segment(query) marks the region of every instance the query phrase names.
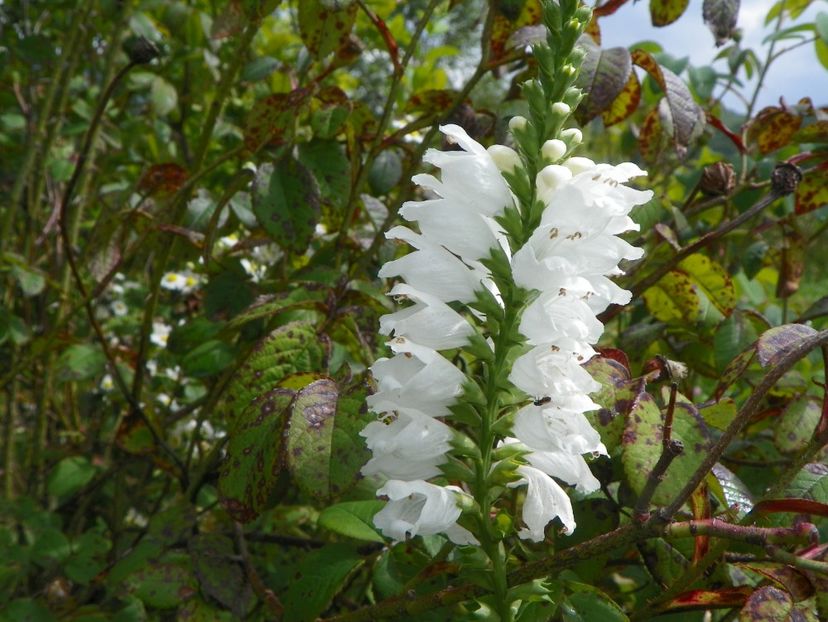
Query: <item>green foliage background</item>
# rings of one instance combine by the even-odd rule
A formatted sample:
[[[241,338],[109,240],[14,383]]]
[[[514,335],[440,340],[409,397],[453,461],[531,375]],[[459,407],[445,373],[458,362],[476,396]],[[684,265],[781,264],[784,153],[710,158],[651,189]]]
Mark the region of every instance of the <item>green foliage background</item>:
[[[138,1],[76,0],[0,4],[0,293],[0,358],[4,495],[0,507],[0,618],[11,620],[359,620],[387,615],[414,620],[495,619],[484,599],[473,599],[486,567],[478,551],[454,549],[438,536],[389,546],[370,521],[382,503],[358,471],[368,458],[358,433],[367,422],[368,366],[385,351],[376,334],[379,316],[392,309],[377,267],[402,251],[383,239],[404,201],[419,197],[409,178],[421,170],[425,148],[441,145],[438,123],[458,123],[483,144],[508,142],[507,119],[528,109],[518,85],[538,70],[526,47],[538,38],[539,3],[532,0],[322,0]],[[810,0],[780,0],[769,14],[765,49],[742,49],[732,23],[736,0],[706,1],[704,17],[723,47],[713,66],[697,66],[653,44],[601,49],[601,17],[630,8],[612,0],[597,5],[579,83],[588,95],[578,111],[585,138],[580,154],[601,162],[640,161],[656,197],[634,213],[647,254],[620,282],[636,294],[630,307],[608,311],[605,347],[587,368],[604,386],[593,420],[612,456],[592,463],[604,489],[574,502],[578,529],[569,539],[553,532],[539,547],[515,546],[509,557],[516,590],[526,591],[519,620],[816,620],[828,617],[826,545],[828,534],[828,420],[820,349],[789,358],[805,342],[820,345],[828,312],[825,231],[828,227],[828,108],[808,99],[757,110],[757,93],[774,61],[796,45],[813,45],[815,81],[828,69],[828,12],[807,23],[800,18]],[[810,520],[815,530],[771,549],[741,537],[714,539],[703,533],[634,533],[636,503],[660,455],[666,412],[686,450],[670,467],[645,510],[669,506],[697,472],[703,479],[677,517],[785,528]],[[687,1],[649,0],[654,25],[703,18],[686,12]],[[703,462],[728,429],[736,433],[709,470]],[[742,107],[729,110],[720,102],[726,91],[738,92]],[[782,377],[770,388],[761,383],[775,369]],[[605,547],[593,538],[621,533]],[[741,85],[757,75],[755,90]]]

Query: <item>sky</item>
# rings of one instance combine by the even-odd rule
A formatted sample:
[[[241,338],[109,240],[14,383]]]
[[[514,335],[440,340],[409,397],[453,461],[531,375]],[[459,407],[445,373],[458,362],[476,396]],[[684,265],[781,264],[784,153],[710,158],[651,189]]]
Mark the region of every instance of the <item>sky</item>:
[[[600,19],[603,48],[618,46],[627,47],[638,41],[649,40],[658,42],[675,58],[689,57],[694,66],[710,64],[720,49],[715,47],[713,36],[702,20],[702,0],[691,0],[686,12],[673,24],[660,28],[651,26],[648,0],[624,4],[615,14]],[[778,105],[778,96],[783,95],[787,103],[796,103],[801,97],[810,96],[815,105],[828,106],[828,70],[821,66],[815,55],[813,44],[806,44],[780,57],[772,64],[757,103],[759,109],[765,106]],[[743,32],[742,47],[754,49],[760,59],[764,60],[767,48],[761,41],[772,31],[770,26],[764,27],[764,19],[776,0],[742,0],[737,25]],[[788,26],[812,21],[818,12],[828,12],[828,0],[815,0],[806,11]],[[722,73],[728,72],[725,60],[719,60],[712,66]],[[739,109],[744,107],[731,96],[724,99],[725,104]],[[796,40],[778,42],[777,49],[789,46]],[[754,91],[750,87],[748,95]]]

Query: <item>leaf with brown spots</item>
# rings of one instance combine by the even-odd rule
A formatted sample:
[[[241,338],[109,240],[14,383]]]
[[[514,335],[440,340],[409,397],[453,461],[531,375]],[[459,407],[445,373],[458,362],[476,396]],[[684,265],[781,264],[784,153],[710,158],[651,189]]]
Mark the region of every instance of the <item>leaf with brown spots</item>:
[[[786,324],[769,329],[760,336],[757,342],[757,348],[758,360],[762,367],[769,367],[777,365],[786,354],[806,339],[816,334],[816,330],[808,326],[800,324]]]
[[[358,6],[355,2],[348,0],[343,0],[333,3],[322,0],[302,0],[298,5],[298,19],[300,35],[307,49],[317,58],[322,58],[348,44],[350,34],[356,19]]]
[[[618,47],[603,50],[588,37],[581,37],[578,44],[586,53],[576,83],[584,92],[585,96],[576,111],[579,121],[583,124],[609,109],[615,100],[620,96],[628,82],[632,71],[631,57],[626,48]]]
[[[738,19],[740,0],[704,0],[702,12],[704,22],[714,35],[716,46],[719,47],[734,35]]]
[[[295,393],[291,390],[278,388],[264,394],[242,412],[229,436],[225,457],[219,469],[218,491],[221,503],[234,519],[241,522],[249,522],[270,506],[270,498],[276,486],[283,464],[284,431]]]
[[[728,273],[722,266],[705,255],[697,253],[690,255],[681,261],[678,267],[689,275],[697,285],[699,289],[724,317],[728,317],[735,307],[737,300],[735,288],[732,279]]]
[[[644,160],[649,163],[653,163],[659,160],[667,147],[669,141],[669,137],[665,131],[661,119],[660,110],[661,106],[657,106],[647,113],[640,128],[638,140],[639,149]]]
[[[770,580],[778,587],[789,591],[797,602],[809,598],[814,592],[814,587],[805,575],[800,571],[790,566],[772,562],[753,561],[734,565],[740,568],[755,573],[761,577]]]
[[[793,600],[788,592],[771,586],[766,586],[758,589],[750,596],[739,614],[738,622],[790,622],[797,619],[791,617],[793,610]]]
[[[300,254],[306,250],[313,236],[319,216],[321,199],[319,186],[312,174],[306,166],[291,156],[286,156],[274,164],[267,163],[262,165],[257,169],[252,198],[252,207],[258,221],[274,241],[285,251]]]
[[[508,42],[513,33],[522,27],[539,24],[542,14],[540,0],[496,0],[491,8],[494,12],[490,42],[489,62],[493,64],[498,63],[508,56]]]
[[[651,21],[654,26],[660,27],[668,25],[677,20],[685,12],[690,0],[650,0],[650,9]]]
[[[293,139],[294,127],[296,121],[307,104],[310,94],[310,90],[301,88],[287,93],[276,93],[255,102],[248,115],[244,130],[244,137],[245,147],[249,150],[255,152],[267,146],[276,147],[291,143]]]
[[[599,6],[596,6],[593,10],[593,16],[605,16],[613,14],[622,6],[630,0],[608,0]]]
[[[823,163],[813,170],[809,171],[800,182],[796,190],[796,204],[795,209],[797,214],[805,214],[828,205],[828,163]]]
[[[799,129],[794,136],[794,141],[801,143],[828,143],[828,120],[817,120],[817,121]]]
[[[406,104],[405,109],[405,113],[419,113],[428,116],[428,115],[443,114],[451,107],[458,93],[457,91],[449,89],[432,89],[415,93]]]
[[[194,536],[189,540],[188,547],[191,557],[194,571],[203,593],[229,609],[240,619],[245,619],[256,601],[250,585],[247,581],[243,566],[237,559],[233,541],[229,538],[217,533],[201,533]]]
[[[629,79],[619,94],[606,110],[602,114],[602,119],[606,128],[624,120],[634,113],[640,103],[641,97],[641,90],[640,83],[636,74],[634,71],[630,71]]]
[[[753,587],[743,586],[744,587],[727,588],[712,590],[692,590],[681,594],[668,603],[665,609],[671,611],[702,609],[729,608],[743,605],[753,590]]]
[[[767,154],[789,144],[801,126],[802,120],[800,116],[778,107],[766,107],[757,114],[750,122],[747,132],[747,142],[749,147],[757,149],[761,155]]]
[[[685,83],[671,71],[659,65],[650,53],[639,48],[632,51],[632,62],[641,67],[655,80],[664,94],[665,105],[659,107],[662,125],[672,139],[677,153],[680,158],[684,157],[688,148],[701,134],[705,126],[705,115],[703,109],[697,104]]]
[[[642,389],[628,413],[622,440],[623,450],[621,459],[626,478],[635,494],[640,494],[662,451],[663,417],[653,397]],[[710,436],[706,425],[694,406],[682,397],[676,404],[671,438],[682,441],[685,451],[671,463],[662,481],[657,487],[652,499],[652,505],[668,505],[704,459],[710,444]]]
[[[177,164],[173,163],[164,163],[151,166],[143,175],[138,184],[139,191],[148,196],[156,194],[167,195],[174,193],[182,186],[187,179],[188,175],[186,170]]]
[[[600,391],[590,396],[602,408],[594,411],[590,411],[585,414],[594,428],[599,431],[602,441],[611,454],[620,445],[625,415],[632,406],[637,391],[638,381],[632,382],[628,368],[618,361],[610,358],[599,356],[591,359],[584,367],[601,386]]]

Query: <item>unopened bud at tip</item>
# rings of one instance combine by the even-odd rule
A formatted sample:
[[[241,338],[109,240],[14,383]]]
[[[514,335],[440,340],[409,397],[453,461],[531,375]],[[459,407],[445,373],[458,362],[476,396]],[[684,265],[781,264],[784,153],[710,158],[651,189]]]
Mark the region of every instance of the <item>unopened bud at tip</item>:
[[[562,116],[568,116],[571,112],[571,107],[567,104],[563,102],[557,102],[551,105],[551,109],[554,114]]]
[[[565,167],[570,170],[573,175],[576,175],[580,173],[591,169],[595,167],[595,163],[590,159],[583,157],[571,157],[564,164]]]
[[[526,118],[522,116],[518,115],[513,117],[509,121],[509,128],[513,131],[521,131],[525,129],[528,122]]]
[[[572,178],[573,173],[570,169],[564,166],[552,164],[545,167],[538,173],[536,181],[540,195],[548,192],[553,191],[567,181]]]
[[[571,148],[581,143],[583,138],[582,133],[578,128],[570,128],[562,131],[561,133],[561,137],[567,144]]]
[[[520,157],[517,152],[509,147],[501,145],[492,145],[487,151],[500,172],[512,172],[521,166],[521,162]]]
[[[554,139],[550,140],[547,140],[543,145],[541,150],[543,158],[551,162],[556,162],[562,158],[567,153],[567,146],[565,142],[559,139]]]

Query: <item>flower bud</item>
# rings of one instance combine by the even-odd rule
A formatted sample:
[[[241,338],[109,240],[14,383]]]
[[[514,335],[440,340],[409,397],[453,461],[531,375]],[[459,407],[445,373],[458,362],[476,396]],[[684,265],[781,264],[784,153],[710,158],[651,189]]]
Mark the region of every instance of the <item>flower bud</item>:
[[[517,152],[509,147],[501,145],[492,145],[487,150],[493,161],[497,167],[501,172],[509,173],[513,172],[521,167],[521,162],[520,157]]]
[[[565,103],[561,102],[555,102],[551,107],[551,111],[553,115],[564,117],[568,116],[571,112],[571,107]]]
[[[522,131],[526,129],[528,122],[526,118],[520,115],[516,115],[510,119],[508,124],[510,129],[513,131]]]
[[[538,173],[536,180],[539,195],[543,196],[547,193],[555,190],[563,183],[571,179],[573,174],[567,167],[553,164],[545,167]]]
[[[723,196],[728,195],[733,191],[736,182],[736,178],[733,166],[729,163],[723,162],[717,162],[707,166],[703,169],[700,184],[700,189],[704,194],[714,196]]]
[[[573,175],[576,175],[584,171],[589,170],[595,167],[595,163],[590,159],[583,157],[571,157],[563,165],[570,170]]]
[[[565,64],[560,71],[560,76],[567,78],[571,78],[575,76],[577,71],[576,67],[571,64]]]
[[[570,128],[562,131],[560,134],[561,139],[566,143],[570,150],[581,143],[583,138],[582,133],[579,128]]]
[[[563,158],[567,151],[567,146],[565,142],[559,139],[554,139],[550,140],[547,140],[543,145],[541,150],[543,158],[551,162],[556,162]]]

